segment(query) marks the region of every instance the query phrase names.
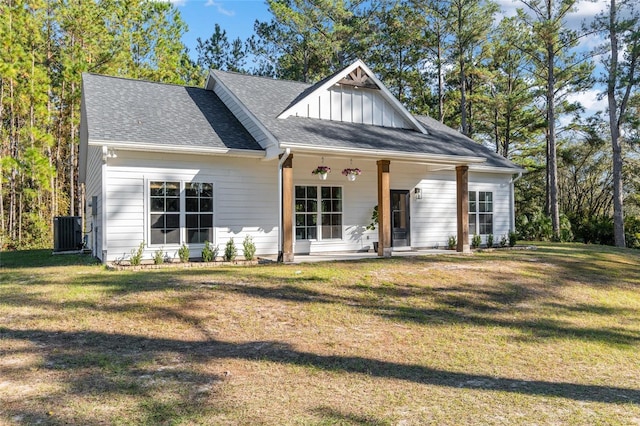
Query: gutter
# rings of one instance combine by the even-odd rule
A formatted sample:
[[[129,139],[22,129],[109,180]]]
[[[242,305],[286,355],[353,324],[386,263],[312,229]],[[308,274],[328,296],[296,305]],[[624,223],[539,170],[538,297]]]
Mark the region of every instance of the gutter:
[[[283,175],[282,170],[284,162],[287,160],[290,154],[290,148],[286,148],[282,153],[282,155],[278,163],[278,205],[279,209],[278,218],[278,253],[277,262],[282,264],[283,260],[283,191],[282,187],[283,179]]]
[[[264,158],[266,154],[264,150],[235,149],[231,148],[192,146],[176,145],[163,145],[135,142],[110,141],[93,139],[89,141],[89,146],[101,146],[124,151],[141,152],[156,152],[161,153],[174,152],[180,154],[194,154],[217,155],[227,155],[239,157],[243,157]]]
[[[401,152],[359,148],[357,153],[361,156],[370,156],[414,163],[419,161],[437,164],[479,164],[487,162],[485,158],[477,157],[449,155],[428,154]],[[280,146],[285,146],[299,150],[309,154],[319,154],[323,153],[328,156],[328,153],[348,155],[352,157],[354,152],[354,148],[328,147],[323,147],[319,148],[301,144],[289,143],[284,143]]]

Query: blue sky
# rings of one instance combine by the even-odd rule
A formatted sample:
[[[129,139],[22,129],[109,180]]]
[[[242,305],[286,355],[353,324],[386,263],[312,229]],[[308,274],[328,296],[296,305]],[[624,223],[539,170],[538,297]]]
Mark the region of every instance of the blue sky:
[[[271,16],[264,0],[168,0],[178,8],[184,21],[188,24],[189,30],[183,37],[183,41],[190,50],[191,56],[195,59],[195,48],[197,38],[207,39],[213,32],[214,26],[217,22],[227,33],[229,41],[239,37],[244,41],[253,34],[253,24],[255,20],[266,21],[270,20]],[[606,6],[607,0],[581,0],[578,4],[577,10],[568,17],[567,22],[568,26],[574,29],[579,29],[583,21],[591,19]],[[585,92],[573,94],[569,97],[573,101],[580,101],[586,109],[588,114],[604,109],[605,101],[597,96],[603,89],[597,86]],[[516,7],[523,7],[522,2],[511,0],[496,0],[502,8],[504,16],[512,16],[515,12]],[[582,40],[581,46],[584,50],[591,48],[600,41],[595,36]]]
[[[229,41],[239,37],[244,41],[253,34],[253,24],[255,20],[267,21],[271,18],[264,0],[233,0],[229,1],[209,0],[170,0],[180,11],[183,20],[187,23],[189,30],[183,37],[183,41],[190,50],[193,57],[195,57],[195,51],[196,41],[198,37],[205,39],[212,35],[216,22],[226,31]]]

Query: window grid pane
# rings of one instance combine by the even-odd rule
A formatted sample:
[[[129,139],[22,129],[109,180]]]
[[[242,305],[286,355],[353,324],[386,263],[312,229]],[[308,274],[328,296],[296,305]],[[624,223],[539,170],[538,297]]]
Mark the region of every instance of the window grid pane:
[[[321,189],[322,198],[321,202],[322,206],[322,239],[342,239],[342,187],[323,187]]]
[[[213,184],[209,183],[191,182],[186,183],[182,192],[180,182],[158,181],[150,181],[149,186],[150,233],[149,234],[150,244],[158,245],[169,244],[180,244],[181,214],[185,214],[186,243],[202,243],[206,240],[213,241]],[[181,210],[181,198],[184,202],[184,211]]]
[[[150,183],[150,202],[149,206],[150,212],[150,244],[158,244],[179,243],[180,225],[179,201],[180,199],[180,182],[154,181]]]
[[[295,193],[296,196],[295,203],[296,214],[295,219],[295,236],[296,240],[308,240],[317,238],[316,228],[317,224],[317,212],[318,204],[316,187],[312,186],[295,186]]]
[[[313,186],[295,186],[295,208],[296,212],[295,221],[295,234],[296,240],[309,240],[318,238],[318,225],[320,225],[320,234],[323,239],[342,239],[342,188],[326,186],[319,187]]]
[[[476,234],[483,235],[493,234],[493,192],[488,192],[481,191],[477,192],[469,192],[469,234],[472,235]]]
[[[212,241],[213,231],[213,195],[212,184],[197,182],[192,182],[185,185],[185,195],[187,239],[187,243],[201,244],[207,241]]]

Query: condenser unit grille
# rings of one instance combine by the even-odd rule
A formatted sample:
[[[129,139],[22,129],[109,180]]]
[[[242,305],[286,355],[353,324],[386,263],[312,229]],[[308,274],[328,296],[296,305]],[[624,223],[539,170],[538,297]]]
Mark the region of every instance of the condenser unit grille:
[[[54,218],[54,251],[58,252],[61,251],[78,250],[82,248],[82,218],[79,216],[60,216]]]

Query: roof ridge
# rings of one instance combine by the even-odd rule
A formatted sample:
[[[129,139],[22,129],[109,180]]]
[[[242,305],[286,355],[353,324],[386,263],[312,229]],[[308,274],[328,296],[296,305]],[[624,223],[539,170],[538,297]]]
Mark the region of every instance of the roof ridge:
[[[87,75],[106,78],[115,79],[134,82],[146,83],[160,85],[177,87],[188,88],[201,89],[206,90],[202,87],[175,83],[171,83],[154,81],[146,79],[141,79],[129,77],[118,76],[88,72],[83,72],[82,75]]]
[[[295,80],[275,78],[267,76],[261,75],[257,75],[240,72],[234,71],[228,71],[217,69],[211,69],[212,72],[217,72],[221,73],[237,75],[239,76],[256,78],[263,79],[276,82],[295,83],[301,85],[308,86],[312,86],[317,83],[307,83]]]

